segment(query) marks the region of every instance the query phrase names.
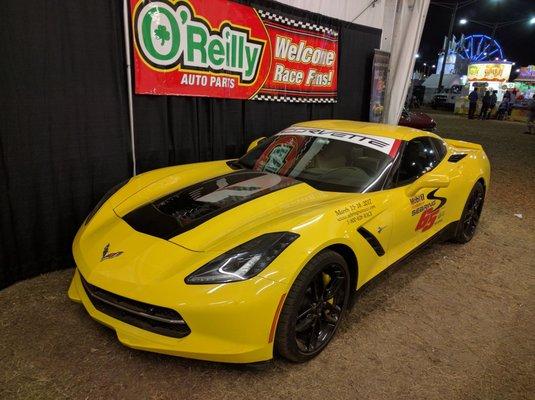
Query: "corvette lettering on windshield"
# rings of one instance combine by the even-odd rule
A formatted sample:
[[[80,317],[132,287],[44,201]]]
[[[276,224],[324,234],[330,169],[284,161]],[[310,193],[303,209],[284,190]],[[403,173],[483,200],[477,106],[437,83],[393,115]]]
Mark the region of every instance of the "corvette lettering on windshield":
[[[399,146],[399,141],[392,138],[361,134],[357,133],[323,129],[319,129],[303,127],[290,127],[277,134],[280,135],[298,135],[331,138],[338,140],[362,145],[382,152],[391,156],[394,156]]]

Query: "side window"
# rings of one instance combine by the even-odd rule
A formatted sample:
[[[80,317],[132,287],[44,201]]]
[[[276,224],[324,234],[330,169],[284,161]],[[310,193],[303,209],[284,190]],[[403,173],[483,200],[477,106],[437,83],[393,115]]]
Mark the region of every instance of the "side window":
[[[445,143],[441,140],[436,138],[431,138],[431,140],[434,145],[435,149],[437,153],[438,162],[442,161],[442,159],[446,156],[447,152],[447,147]]]
[[[439,163],[441,159],[438,155],[434,145],[429,137],[420,137],[412,140],[407,143],[404,149],[397,173],[396,186],[401,186],[412,182],[427,172],[431,170]]]

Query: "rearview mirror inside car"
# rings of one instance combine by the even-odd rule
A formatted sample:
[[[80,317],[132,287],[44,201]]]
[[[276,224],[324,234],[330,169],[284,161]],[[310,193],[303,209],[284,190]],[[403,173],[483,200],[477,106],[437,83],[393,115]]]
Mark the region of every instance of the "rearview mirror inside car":
[[[251,142],[247,149],[247,153],[248,152],[254,148],[267,138],[265,137],[261,137]]]
[[[448,176],[444,175],[431,173],[427,173],[422,176],[410,185],[408,186],[407,191],[407,196],[413,196],[420,190],[424,188],[441,188],[449,186],[450,180]]]

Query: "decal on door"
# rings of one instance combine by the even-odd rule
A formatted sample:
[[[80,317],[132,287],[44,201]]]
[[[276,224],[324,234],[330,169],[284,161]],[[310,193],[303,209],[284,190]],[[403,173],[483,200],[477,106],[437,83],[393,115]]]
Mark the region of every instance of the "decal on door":
[[[354,202],[345,207],[341,208],[335,210],[335,214],[337,221],[345,221],[349,224],[353,224],[359,222],[372,216],[376,207],[373,203],[372,199],[365,199],[358,201]]]
[[[431,201],[428,203],[422,204],[425,200],[424,195],[422,194],[411,198],[410,201],[414,208],[412,211],[412,216],[420,215],[414,231],[419,231],[424,232],[430,229],[434,225],[442,220],[443,212],[442,207],[447,203],[447,198],[436,196],[436,192],[440,189],[437,188],[427,194],[426,199]]]

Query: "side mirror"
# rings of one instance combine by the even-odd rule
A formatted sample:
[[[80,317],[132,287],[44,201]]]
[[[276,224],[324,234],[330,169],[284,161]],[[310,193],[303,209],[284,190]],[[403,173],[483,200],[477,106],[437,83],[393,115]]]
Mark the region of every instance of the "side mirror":
[[[268,139],[265,137],[261,137],[251,142],[247,149],[247,152],[251,151],[253,149],[263,141],[263,140]]]
[[[424,188],[443,188],[449,186],[450,180],[448,176],[439,174],[428,173],[423,175],[414,182],[408,186],[407,191],[407,196],[413,196],[420,190]]]

